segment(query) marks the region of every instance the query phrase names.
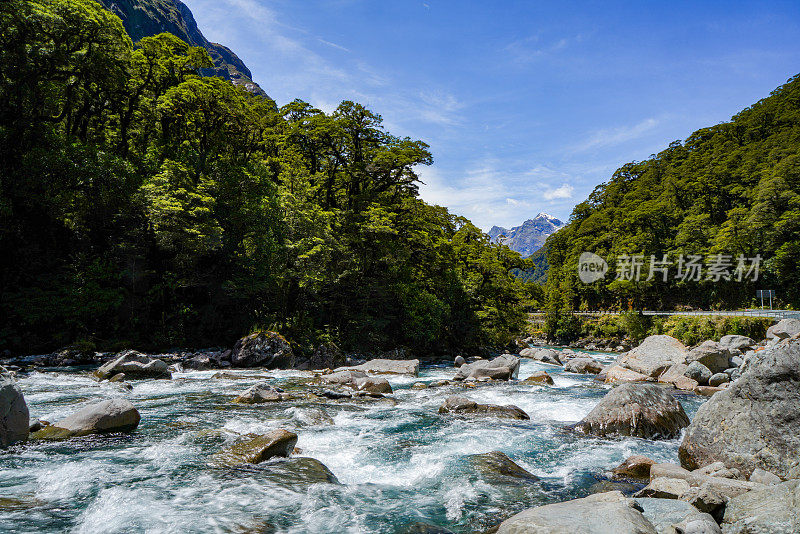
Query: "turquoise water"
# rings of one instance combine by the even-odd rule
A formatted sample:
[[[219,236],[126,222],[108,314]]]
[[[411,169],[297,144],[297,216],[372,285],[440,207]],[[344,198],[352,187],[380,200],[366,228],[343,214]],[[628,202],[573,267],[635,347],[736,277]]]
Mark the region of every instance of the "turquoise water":
[[[577,435],[563,428],[585,416],[608,390],[587,376],[565,373],[561,368],[523,360],[520,379],[539,369],[554,376],[555,387],[528,386],[517,382],[469,389],[457,386],[410,391],[413,382],[451,378],[456,370],[450,367],[422,369],[420,378],[387,376],[395,391],[396,403],[383,400],[354,403],[297,401],[270,405],[243,406],[230,403],[233,397],[258,380],[211,380],[214,371],[178,373],[172,381],[133,381],[130,393],[113,384],[97,384],[83,371],[35,372],[18,380],[34,417],[54,422],[86,404],[114,396],[126,396],[140,411],[143,419],[137,431],[127,436],[83,438],[60,443],[31,443],[0,452],[0,532],[76,532],[80,533],[163,532],[399,533],[418,521],[440,526],[456,532],[481,532],[524,508],[584,495],[603,473],[632,454],[644,454],[658,460],[676,461],[679,441],[653,442],[638,439],[604,440]],[[297,432],[300,456],[318,459],[331,470],[341,484],[309,481],[288,472],[281,462],[250,469],[221,469],[208,466],[209,456],[245,433],[264,433],[279,427]],[[497,449],[542,479],[538,482],[506,485],[483,479],[464,457]],[[531,421],[441,416],[436,411],[448,395],[461,394],[479,402],[517,405],[531,415]],[[269,375],[276,385],[290,386],[309,374],[298,371],[248,371],[233,371],[243,375]],[[320,406],[333,418],[335,425],[302,424],[297,407]],[[680,399],[691,418],[702,400],[684,395]],[[594,354],[609,361],[614,355]]]

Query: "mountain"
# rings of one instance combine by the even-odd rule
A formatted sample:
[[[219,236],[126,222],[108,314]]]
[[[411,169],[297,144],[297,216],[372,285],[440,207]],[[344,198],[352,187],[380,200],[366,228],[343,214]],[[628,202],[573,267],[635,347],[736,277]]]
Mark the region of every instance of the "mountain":
[[[203,74],[207,76],[221,76],[257,95],[268,96],[258,84],[253,81],[251,72],[237,55],[225,46],[208,41],[200,31],[190,9],[179,0],[99,0],[99,3],[119,17],[134,43],[143,38],[165,32],[171,33],[191,45],[205,48],[209,53],[215,66],[213,69],[204,69]]]
[[[565,225],[562,221],[545,213],[539,213],[535,218],[525,221],[522,225],[509,229],[493,226],[488,233],[490,239],[494,242],[506,244],[511,249],[520,253],[524,258],[532,255],[543,246],[547,238]]]

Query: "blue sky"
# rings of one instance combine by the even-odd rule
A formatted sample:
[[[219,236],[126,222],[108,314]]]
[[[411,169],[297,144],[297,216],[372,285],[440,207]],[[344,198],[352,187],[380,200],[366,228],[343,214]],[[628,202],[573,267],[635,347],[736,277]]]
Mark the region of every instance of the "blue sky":
[[[423,198],[470,218],[481,228],[516,225],[542,211],[567,219],[573,207],[625,162],[644,159],[699,128],[727,120],[800,71],[800,2],[586,2],[582,3],[354,0],[309,1],[253,0],[186,0],[206,38],[227,45],[245,61],[256,80],[281,106],[298,97],[328,112],[342,100],[355,100],[380,113],[389,132],[429,142],[435,165],[421,169]]]

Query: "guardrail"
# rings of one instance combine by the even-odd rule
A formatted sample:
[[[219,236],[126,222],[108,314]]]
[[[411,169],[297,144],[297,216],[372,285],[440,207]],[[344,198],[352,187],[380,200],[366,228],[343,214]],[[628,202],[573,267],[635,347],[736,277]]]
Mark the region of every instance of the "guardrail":
[[[644,310],[640,312],[644,315],[655,316],[722,316],[745,317],[770,318],[777,320],[788,318],[800,319],[800,311],[792,310],[771,310],[748,310],[726,311],[664,311]],[[581,311],[573,312],[577,315],[595,316],[602,315],[619,315],[626,312],[605,310],[603,311]],[[546,312],[533,312],[532,315],[544,314]]]

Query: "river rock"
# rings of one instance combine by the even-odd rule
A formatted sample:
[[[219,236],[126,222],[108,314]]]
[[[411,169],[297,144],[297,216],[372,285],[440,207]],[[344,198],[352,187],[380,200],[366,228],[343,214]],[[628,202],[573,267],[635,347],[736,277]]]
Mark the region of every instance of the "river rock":
[[[686,373],[690,366],[682,363],[680,364],[674,364],[669,368],[658,378],[658,382],[663,383],[672,384],[676,389],[691,391],[699,384],[696,380],[686,375]]]
[[[650,469],[656,462],[648,457],[640,455],[633,455],[628,458],[620,465],[613,469],[614,478],[645,480],[649,480],[650,476]]]
[[[722,525],[724,534],[795,534],[800,532],[800,480],[791,480],[780,484],[748,492],[729,500],[726,506]]]
[[[554,383],[553,378],[545,371],[536,371],[522,381],[525,383],[541,385],[553,385]]]
[[[293,408],[291,411],[293,419],[302,426],[325,425],[335,425],[333,418],[322,407],[309,406],[311,407],[301,407]]]
[[[687,502],[670,499],[654,498],[636,498],[636,503],[641,507],[643,515],[655,528],[659,534],[721,534],[721,530],[712,516],[700,512]]]
[[[457,355],[454,361],[454,366],[456,367],[460,367],[460,366],[465,364],[466,363],[466,359],[465,361],[464,357],[459,355],[458,357]]]
[[[603,380],[607,383],[643,382],[649,381],[653,381],[654,379],[647,375],[629,369],[617,364],[614,364],[602,371],[597,377],[599,379],[604,376]]]
[[[358,379],[366,378],[366,373],[354,370],[343,370],[320,376],[320,380],[323,384],[338,385],[349,385],[354,383]]]
[[[291,398],[284,393],[282,389],[274,387],[267,382],[261,382],[251,387],[235,398],[233,402],[243,404],[253,404],[282,401]]]
[[[700,407],[686,433],[679,451],[682,466],[695,469],[720,460],[729,468],[736,468],[747,477],[758,467],[786,479],[800,477],[800,432],[796,431],[800,423],[800,340],[789,340],[772,349],[762,351],[752,358],[747,370],[736,383],[714,395]]]
[[[523,511],[502,522],[496,534],[571,534],[575,533],[590,534],[658,534],[654,527],[644,516],[633,500],[625,497],[621,492],[614,491],[591,495],[587,497],[538,507]]]
[[[529,348],[520,352],[520,357],[529,358],[544,363],[561,366],[561,361],[559,357],[559,351],[547,348]]]
[[[454,534],[452,531],[440,526],[424,522],[414,522],[403,527],[397,534]]]
[[[167,363],[159,359],[153,358],[133,350],[126,350],[119,354],[118,357],[104,364],[95,371],[94,375],[102,380],[110,377],[119,373],[124,373],[126,378],[161,378],[168,379],[172,377]]]
[[[238,340],[231,351],[231,362],[233,367],[262,367],[270,369],[288,369],[294,367],[295,357],[289,342],[282,336],[276,332],[266,331],[251,334]]]
[[[713,374],[710,369],[700,362],[698,361],[692,361],[686,368],[684,375],[697,382],[697,385],[708,385],[709,380]]]
[[[374,374],[395,374],[417,376],[419,375],[419,360],[415,359],[409,360],[373,359],[362,364],[354,366],[335,369],[336,371],[345,370],[354,370]]]
[[[35,439],[63,439],[94,434],[103,434],[121,432],[131,432],[137,428],[141,419],[139,412],[128,400],[120,398],[114,398],[87,406],[60,421],[53,423],[32,435]]]
[[[653,480],[644,488],[634,495],[637,497],[643,497],[663,499],[679,499],[690,490],[691,486],[686,480],[674,478],[660,477]]]
[[[693,390],[696,395],[709,397],[723,390],[724,389],[719,387],[703,386],[698,386]]]
[[[346,357],[342,350],[334,343],[323,343],[314,348],[310,356],[294,366],[298,369],[306,370],[319,369],[334,369],[345,365],[346,361]]]
[[[723,384],[730,382],[730,378],[725,372],[719,372],[721,373],[716,373],[710,377],[708,381],[708,385],[712,387],[719,387]]]
[[[275,456],[266,464],[262,463],[258,467],[259,479],[266,479],[277,485],[304,492],[308,491],[308,486],[312,484],[324,483],[329,484],[341,484],[336,476],[321,461],[308,457],[294,457],[286,458]]]
[[[597,374],[601,372],[604,366],[595,359],[587,357],[577,357],[568,360],[564,365],[564,369],[569,372],[585,374]]]
[[[0,447],[6,447],[14,443],[23,441],[28,438],[30,424],[29,411],[23,395],[14,378],[7,371],[3,370],[0,373]]]
[[[519,358],[509,354],[503,354],[491,360],[479,360],[470,364],[465,364],[461,366],[454,377],[455,381],[462,381],[469,378],[476,378],[487,377],[499,380],[508,380],[517,376],[520,362]]]
[[[749,481],[758,483],[766,485],[773,485],[781,483],[781,479],[776,475],[760,468],[756,468],[749,477]]]
[[[701,363],[713,373],[718,373],[723,371],[729,367],[729,361],[732,355],[730,351],[723,345],[712,340],[708,340],[688,352],[687,359],[688,363],[697,362]]]
[[[257,436],[237,443],[215,455],[212,459],[212,465],[231,467],[243,464],[257,464],[265,461],[273,457],[289,457],[294,449],[299,437],[295,434],[282,429],[278,429],[263,435]]]
[[[791,318],[783,319],[776,324],[768,328],[766,334],[767,340],[780,340],[792,337],[800,333],[800,320]]]
[[[735,354],[742,353],[758,344],[754,340],[748,337],[740,335],[725,335],[719,340],[719,344]]]
[[[664,335],[654,335],[646,338],[640,345],[618,358],[617,363],[621,366],[649,377],[656,379],[673,364],[682,363],[687,363],[687,351],[685,346],[677,339]]]
[[[680,403],[664,388],[648,384],[623,384],[610,391],[590,413],[580,422],[575,427],[583,432],[603,437],[610,436],[630,436],[648,439],[671,439],[677,437],[683,428],[689,424],[689,420]]]
[[[470,455],[466,457],[470,463],[483,477],[488,482],[498,484],[518,484],[521,482],[529,482],[538,481],[539,477],[529,472],[514,462],[506,455],[498,450],[486,453]]]
[[[502,406],[489,404],[479,404],[464,397],[456,396],[449,396],[439,409],[439,414],[452,414],[487,415],[504,418],[527,420],[531,418],[526,413],[515,405],[506,405]]]
[[[355,389],[359,391],[364,391],[372,393],[391,394],[393,393],[391,385],[385,378],[379,377],[364,377],[360,378],[356,378],[353,382]]]

